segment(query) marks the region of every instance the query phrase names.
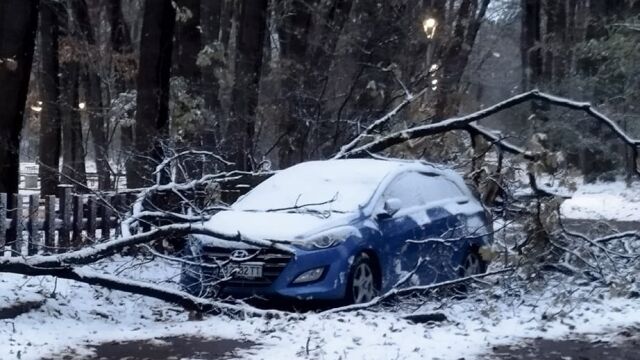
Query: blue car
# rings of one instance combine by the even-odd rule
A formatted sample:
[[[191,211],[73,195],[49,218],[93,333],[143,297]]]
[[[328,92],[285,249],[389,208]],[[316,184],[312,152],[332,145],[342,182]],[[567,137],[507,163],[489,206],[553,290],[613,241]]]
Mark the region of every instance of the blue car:
[[[478,249],[492,241],[492,226],[483,207],[458,174],[451,170],[423,162],[395,160],[349,159],[305,162],[279,172],[256,187],[232,205],[228,210],[217,213],[205,225],[212,230],[227,234],[239,233],[249,238],[275,240],[287,246],[287,250],[255,247],[247,244],[198,235],[190,236],[185,247],[181,283],[185,290],[196,296],[286,298],[300,300],[335,300],[345,303],[363,303],[392,288],[429,284],[484,272],[487,266]]]

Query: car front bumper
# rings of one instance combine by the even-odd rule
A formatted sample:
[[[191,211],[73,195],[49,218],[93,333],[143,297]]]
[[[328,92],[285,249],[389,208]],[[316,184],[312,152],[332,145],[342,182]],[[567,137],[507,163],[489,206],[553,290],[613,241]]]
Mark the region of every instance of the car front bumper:
[[[298,300],[336,300],[344,298],[351,259],[349,248],[342,244],[335,247],[310,251],[297,250],[278,276],[269,284],[259,284],[253,281],[237,279],[221,284],[218,293],[222,296],[231,296],[235,298],[263,297],[268,298],[292,298]],[[314,281],[306,283],[294,284],[294,280],[303,273],[316,268],[323,268],[324,272],[320,278]]]

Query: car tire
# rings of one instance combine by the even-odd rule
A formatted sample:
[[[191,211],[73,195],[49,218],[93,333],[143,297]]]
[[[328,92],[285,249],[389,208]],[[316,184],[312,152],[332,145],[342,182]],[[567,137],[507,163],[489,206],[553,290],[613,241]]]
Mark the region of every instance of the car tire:
[[[379,295],[380,287],[379,275],[376,271],[372,260],[369,255],[362,253],[356,258],[351,267],[347,284],[345,299],[345,304],[352,304],[365,303],[370,301]]]
[[[486,272],[488,265],[488,263],[482,259],[482,257],[477,249],[472,247],[467,250],[464,256],[460,265],[459,274],[460,277],[465,277],[482,274]]]

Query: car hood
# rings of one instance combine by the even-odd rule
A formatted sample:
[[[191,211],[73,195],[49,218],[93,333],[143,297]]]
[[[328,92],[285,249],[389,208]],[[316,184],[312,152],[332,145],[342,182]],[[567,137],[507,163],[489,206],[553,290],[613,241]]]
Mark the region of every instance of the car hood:
[[[230,234],[239,233],[247,237],[257,239],[288,241],[303,241],[310,236],[322,231],[343,225],[348,225],[357,215],[353,213],[332,213],[330,217],[325,217],[313,214],[301,213],[267,212],[230,210],[217,213],[206,223],[207,228],[221,233]],[[237,246],[236,242],[225,241],[205,236],[198,237],[208,243],[215,243],[220,246]]]

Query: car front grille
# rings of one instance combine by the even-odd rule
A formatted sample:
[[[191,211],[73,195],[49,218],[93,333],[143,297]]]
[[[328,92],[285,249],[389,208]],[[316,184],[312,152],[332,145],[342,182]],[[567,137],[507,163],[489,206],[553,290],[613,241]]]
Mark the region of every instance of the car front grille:
[[[221,286],[246,287],[268,287],[275,281],[292,258],[293,254],[284,251],[272,249],[256,249],[252,250],[247,250],[251,258],[246,262],[258,262],[263,264],[263,276],[259,278],[234,278],[225,282]],[[229,260],[232,254],[236,249],[205,246],[202,252],[202,260],[207,263],[225,262]]]

